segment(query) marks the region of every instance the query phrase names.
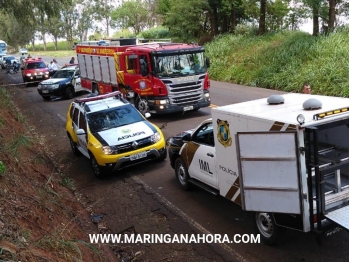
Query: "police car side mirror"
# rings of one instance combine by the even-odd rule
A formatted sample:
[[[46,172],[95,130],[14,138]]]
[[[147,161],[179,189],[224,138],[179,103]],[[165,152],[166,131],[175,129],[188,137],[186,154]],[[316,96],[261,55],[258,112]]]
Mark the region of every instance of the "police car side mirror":
[[[77,135],[84,135],[85,133],[86,132],[82,129],[78,129],[76,132]]]
[[[187,134],[183,136],[182,139],[184,142],[188,142],[191,141],[191,134]]]
[[[152,115],[148,112],[146,112],[144,116],[146,117],[144,118],[150,118],[151,116]]]

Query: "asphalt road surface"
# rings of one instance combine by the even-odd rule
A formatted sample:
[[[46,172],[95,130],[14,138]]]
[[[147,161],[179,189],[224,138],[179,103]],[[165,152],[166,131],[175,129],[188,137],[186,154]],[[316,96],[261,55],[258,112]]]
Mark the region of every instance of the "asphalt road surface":
[[[188,192],[182,191],[176,181],[174,171],[167,160],[161,163],[149,163],[127,169],[103,181],[97,180],[92,174],[88,161],[82,158],[77,160],[73,158],[64,129],[67,110],[69,104],[72,100],[53,99],[52,101],[45,101],[37,94],[36,85],[28,88],[17,84],[23,81],[20,72],[7,76],[14,85],[8,88],[13,94],[28,104],[24,114],[38,120],[36,126],[37,130],[46,136],[49,148],[60,153],[62,165],[69,165],[70,175],[76,180],[79,191],[89,201],[97,201],[96,208],[102,213],[113,214],[113,203],[118,201],[113,192],[113,185],[123,179],[131,179],[143,187],[144,192],[151,192],[160,205],[164,205],[175,213],[191,228],[197,232],[227,235],[232,239],[235,234],[255,234],[252,217],[250,213],[242,211],[241,207],[221,197],[216,197],[205,191],[198,188]],[[216,245],[209,245],[209,249],[224,261],[349,261],[349,233],[343,230],[325,239],[321,246],[316,242],[313,234],[288,230],[281,242],[273,247],[262,244],[249,244],[235,243]],[[220,106],[264,97],[281,92],[220,82],[211,81],[211,95],[212,107]],[[187,112],[183,114],[175,114],[163,116],[153,116],[150,120],[161,128],[166,138],[185,130],[192,129],[210,116],[210,108],[205,108],[195,112]],[[70,58],[58,59],[60,66],[68,62]],[[119,232],[123,227],[114,228],[112,232]],[[48,62],[50,58],[44,57],[44,61]],[[85,97],[86,93],[82,93],[77,95]]]

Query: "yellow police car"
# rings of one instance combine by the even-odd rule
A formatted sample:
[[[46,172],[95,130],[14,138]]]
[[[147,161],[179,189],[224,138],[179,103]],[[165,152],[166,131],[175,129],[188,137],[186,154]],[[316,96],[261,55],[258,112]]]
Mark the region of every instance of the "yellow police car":
[[[161,161],[166,159],[167,155],[165,139],[160,129],[148,121],[126,100],[122,98],[121,93],[117,91],[108,94],[78,99],[71,103],[67,116],[66,130],[72,150],[75,155],[81,154],[90,159],[92,169],[96,177],[103,178],[108,171],[113,171],[151,160],[157,160]]]

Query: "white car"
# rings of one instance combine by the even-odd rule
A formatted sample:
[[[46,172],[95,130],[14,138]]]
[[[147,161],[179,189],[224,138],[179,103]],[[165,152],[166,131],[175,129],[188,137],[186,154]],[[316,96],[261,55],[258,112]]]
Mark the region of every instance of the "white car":
[[[17,64],[18,63],[19,63],[18,59],[16,58],[14,57],[16,56],[10,55],[7,55],[3,56],[1,60],[0,59],[0,63],[3,70],[4,69],[6,68],[6,60],[10,60],[11,62],[11,66],[14,62],[15,60]]]

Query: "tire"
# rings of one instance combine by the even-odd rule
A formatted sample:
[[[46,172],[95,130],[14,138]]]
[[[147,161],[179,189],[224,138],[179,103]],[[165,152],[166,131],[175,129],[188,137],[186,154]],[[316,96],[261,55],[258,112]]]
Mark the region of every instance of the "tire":
[[[92,93],[97,95],[101,95],[100,94],[97,84],[93,84],[92,89]]]
[[[49,101],[50,100],[50,96],[42,96],[42,97],[45,101]]]
[[[184,162],[182,158],[180,157],[178,157],[175,162],[175,174],[178,181],[182,189],[187,191],[188,190],[191,188],[191,185],[188,180],[190,179],[189,174]]]
[[[92,170],[96,178],[100,179],[104,179],[106,177],[106,173],[104,168],[102,166],[98,165],[98,163],[95,158],[91,153],[90,156]]]
[[[167,157],[167,151],[165,147],[165,150],[163,154],[162,153],[158,159],[156,159],[157,162],[161,162],[165,160]]]
[[[72,151],[75,156],[80,156],[81,154],[82,153],[78,150],[77,145],[71,138],[69,135],[69,140]]]
[[[149,111],[148,103],[147,100],[141,97],[137,96],[136,100],[135,101],[135,106],[138,111],[143,115],[145,115],[145,113]]]
[[[261,241],[268,245],[275,245],[278,241],[280,237],[280,233],[281,229],[280,227],[276,225],[275,220],[272,214],[270,213],[257,212],[256,214],[255,212],[255,225],[258,232],[261,236]]]
[[[68,99],[72,99],[74,97],[74,93],[75,93],[72,87],[68,87],[65,91],[65,98]]]

